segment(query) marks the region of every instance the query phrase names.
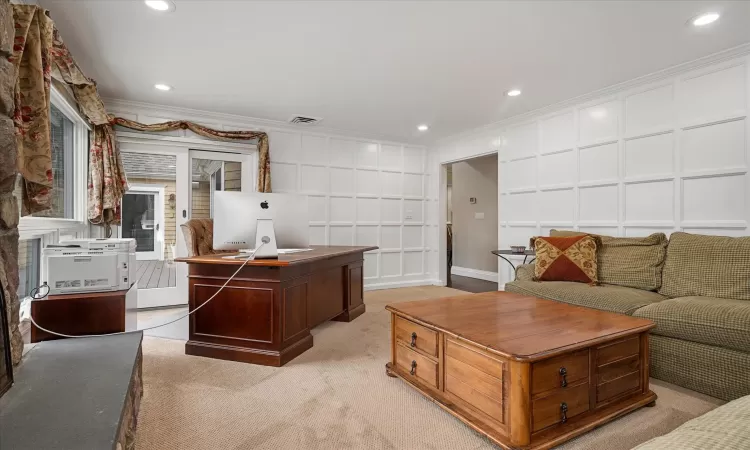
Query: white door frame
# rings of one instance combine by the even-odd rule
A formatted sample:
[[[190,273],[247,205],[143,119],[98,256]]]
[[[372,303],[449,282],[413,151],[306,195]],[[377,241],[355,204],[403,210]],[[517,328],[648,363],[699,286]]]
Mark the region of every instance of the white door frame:
[[[164,211],[165,193],[165,189],[164,185],[135,183],[130,185],[129,189],[125,195],[132,193],[152,193],[156,195],[154,217],[155,221],[154,246],[155,250],[152,252],[144,252],[136,253],[136,260],[164,260],[164,249],[165,241],[164,237],[165,219]],[[122,238],[122,225],[117,225],[117,236]]]

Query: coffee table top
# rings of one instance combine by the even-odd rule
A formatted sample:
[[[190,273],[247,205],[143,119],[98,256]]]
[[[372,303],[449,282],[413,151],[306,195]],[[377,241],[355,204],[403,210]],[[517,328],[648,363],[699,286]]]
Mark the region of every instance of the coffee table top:
[[[414,321],[439,329],[448,334],[473,343],[501,356],[520,361],[532,361],[593,345],[619,337],[648,330],[656,326],[652,321],[513,293],[505,292],[490,292],[429,300],[425,300],[388,304],[386,309]]]

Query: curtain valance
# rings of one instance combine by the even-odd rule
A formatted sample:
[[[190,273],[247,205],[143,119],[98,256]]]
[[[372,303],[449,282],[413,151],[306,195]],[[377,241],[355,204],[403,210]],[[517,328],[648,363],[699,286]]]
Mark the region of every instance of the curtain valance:
[[[248,131],[225,131],[212,129],[193,122],[185,121],[172,121],[155,124],[144,124],[123,118],[119,117],[110,116],[110,123],[143,132],[161,132],[179,130],[189,130],[198,135],[211,139],[228,141],[243,140],[257,140],[257,144],[259,156],[258,173],[256,188],[258,192],[271,192],[271,179],[268,136],[266,132]]]

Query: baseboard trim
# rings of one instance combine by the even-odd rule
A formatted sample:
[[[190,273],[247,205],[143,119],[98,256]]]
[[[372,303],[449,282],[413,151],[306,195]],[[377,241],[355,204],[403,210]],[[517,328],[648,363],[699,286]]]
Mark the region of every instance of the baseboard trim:
[[[400,288],[404,287],[427,286],[435,285],[436,280],[428,279],[423,280],[407,281],[392,282],[380,283],[369,284],[365,284],[364,289],[366,291],[388,289]]]
[[[498,282],[499,278],[498,273],[494,272],[484,271],[475,269],[452,266],[451,269],[451,274],[454,275],[463,276],[473,278],[480,279],[493,282]]]

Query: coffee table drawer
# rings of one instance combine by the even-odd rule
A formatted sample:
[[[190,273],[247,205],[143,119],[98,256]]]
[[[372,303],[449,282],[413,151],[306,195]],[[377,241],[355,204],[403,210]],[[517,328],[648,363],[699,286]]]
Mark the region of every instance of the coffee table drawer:
[[[638,335],[624,340],[598,347],[596,351],[596,358],[597,366],[601,366],[633,355],[638,355],[640,352],[640,340]]]
[[[396,366],[404,373],[411,377],[415,378],[419,381],[432,387],[437,388],[438,384],[438,364],[429,358],[421,354],[402,344],[398,343],[395,345],[396,359],[395,357]]]
[[[428,328],[398,316],[395,316],[395,335],[397,342],[399,341],[408,346],[414,348],[434,357],[437,357],[438,339],[437,332]]]
[[[583,383],[562,391],[557,391],[546,397],[533,400],[532,405],[532,433],[556,424],[565,422],[569,419],[585,412],[589,410],[589,383]]]
[[[532,366],[532,394],[536,394],[559,388],[565,390],[569,386],[575,385],[579,381],[585,379],[589,376],[589,349],[570,354],[563,355],[534,363]]]

